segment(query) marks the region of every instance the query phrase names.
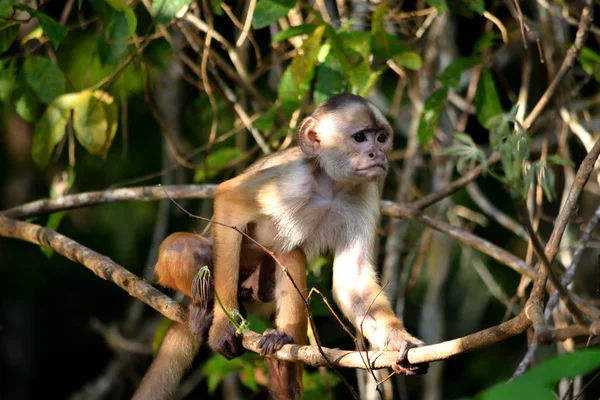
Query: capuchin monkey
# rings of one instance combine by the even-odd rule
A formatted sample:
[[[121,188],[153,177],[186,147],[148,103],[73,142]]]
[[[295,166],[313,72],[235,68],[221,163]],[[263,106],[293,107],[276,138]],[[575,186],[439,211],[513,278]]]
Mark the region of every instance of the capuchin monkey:
[[[373,251],[379,217],[379,186],[388,171],[387,155],[392,147],[392,129],[380,111],[362,97],[349,94],[338,94],[319,105],[310,117],[303,121],[299,130],[299,146],[261,158],[240,175],[219,185],[215,195],[213,221],[236,227],[273,252],[292,278],[301,295],[292,282],[259,246],[230,227],[214,223],[209,234],[173,233],[161,244],[155,269],[161,285],[179,290],[191,298],[189,328],[177,323],[169,330],[153,363],[135,395],[134,399],[164,399],[173,394],[184,371],[191,363],[198,349],[198,342],[207,342],[213,350],[230,359],[244,354],[242,339],[219,304],[213,300],[215,290],[228,313],[234,309],[264,314],[269,307],[275,310],[275,329],[266,331],[259,346],[263,355],[271,355],[286,343],[305,344],[308,320],[303,298],[306,294],[305,260],[326,251],[334,252],[332,295],[345,315],[363,333],[373,349],[399,351],[399,356],[392,368],[398,374],[413,375],[426,373],[429,364],[409,364],[407,356],[408,350],[424,343],[408,333],[393,311],[377,279]],[[270,374],[270,397],[278,399],[298,399],[302,397],[302,365],[268,358]],[[205,265],[211,269],[214,282],[200,290],[201,282],[196,278],[198,270]]]

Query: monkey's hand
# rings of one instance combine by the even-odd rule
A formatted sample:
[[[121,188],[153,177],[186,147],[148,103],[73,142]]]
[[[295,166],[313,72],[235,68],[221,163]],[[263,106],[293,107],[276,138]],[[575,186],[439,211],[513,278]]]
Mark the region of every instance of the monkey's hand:
[[[229,360],[240,356],[245,352],[245,348],[242,345],[242,336],[236,333],[236,328],[223,312],[217,304],[214,310],[214,314],[213,323],[210,329],[208,337],[208,343],[211,348],[222,355]]]
[[[266,355],[270,355],[281,349],[283,345],[293,343],[293,338],[285,333],[272,329],[267,329],[263,334],[258,344],[260,350],[260,354],[264,356]]]
[[[399,355],[396,361],[392,366],[393,371],[397,374],[410,376],[415,375],[425,374],[429,367],[429,363],[411,364],[408,360],[408,351],[412,348],[421,346],[425,343],[414,337],[403,329],[394,329],[389,333],[384,350],[395,350],[399,351]]]

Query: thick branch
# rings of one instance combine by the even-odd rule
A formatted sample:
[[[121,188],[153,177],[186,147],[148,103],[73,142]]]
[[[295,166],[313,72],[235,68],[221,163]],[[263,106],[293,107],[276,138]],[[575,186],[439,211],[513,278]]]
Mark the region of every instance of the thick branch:
[[[102,278],[113,282],[133,296],[149,305],[171,320],[187,324],[188,314],[187,309],[120,266],[110,259],[50,229],[37,225],[0,216],[0,236],[19,239],[50,248],[57,253],[83,265]],[[448,358],[455,355],[479,349],[521,333],[530,326],[531,321],[522,313],[516,317],[498,325],[464,337],[432,345],[409,349],[408,358],[411,363],[431,362]],[[316,367],[328,365],[326,359],[321,355],[317,346],[286,345],[271,357],[281,360],[300,362]],[[332,364],[339,367],[358,368],[365,369],[366,354],[352,351],[322,348]],[[372,368],[388,368],[397,360],[397,351],[369,352]],[[253,332],[249,332],[244,335],[243,345],[246,349],[259,353],[258,342],[261,336]],[[572,332],[578,335],[590,334],[587,330],[577,329]],[[562,331],[561,340],[566,335]]]
[[[0,212],[0,216],[5,216],[15,218],[27,218],[53,212],[88,206],[125,201],[144,201],[170,199],[195,198],[209,198],[214,196],[217,185],[170,185],[165,187],[151,186],[110,190],[69,195],[54,199],[40,200],[29,203]],[[440,232],[445,234],[463,244],[471,246],[501,263],[508,266],[520,274],[531,277],[535,275],[533,268],[517,257],[493,244],[459,228],[453,227],[445,222],[423,214],[410,206],[400,204],[389,201],[381,201],[381,211],[383,215],[399,218],[404,218],[422,223]]]
[[[161,200],[173,198],[180,199],[197,198],[210,198],[214,197],[217,185],[211,184],[204,185],[183,185],[149,186],[108,190],[67,195],[60,198],[39,200],[5,210],[0,212],[0,216],[22,219],[54,212],[79,208],[89,206],[113,203],[117,202],[140,201],[148,201]]]

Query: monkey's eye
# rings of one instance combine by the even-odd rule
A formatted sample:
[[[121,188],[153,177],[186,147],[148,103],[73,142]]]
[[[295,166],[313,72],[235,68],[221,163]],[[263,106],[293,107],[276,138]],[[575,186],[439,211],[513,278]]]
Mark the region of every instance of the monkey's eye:
[[[377,141],[381,143],[385,143],[387,139],[387,135],[382,133],[383,134],[378,135],[377,140]]]
[[[356,133],[353,137],[354,140],[359,143],[362,142],[366,141],[367,138],[366,137],[364,133],[358,132],[360,133]]]

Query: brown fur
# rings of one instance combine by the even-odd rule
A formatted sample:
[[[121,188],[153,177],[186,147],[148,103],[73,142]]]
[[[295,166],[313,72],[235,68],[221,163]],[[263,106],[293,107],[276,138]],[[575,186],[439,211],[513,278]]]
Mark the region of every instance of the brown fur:
[[[387,171],[387,154],[392,146],[392,130],[382,114],[366,100],[357,96],[344,94],[332,98],[318,107],[302,124],[299,133],[300,147],[273,154],[258,161],[242,174],[218,186],[214,202],[214,220],[243,230],[276,254],[300,290],[300,294],[278,266],[273,271],[273,264],[255,244],[234,230],[218,224],[212,225],[214,289],[228,311],[256,305],[274,299],[277,305],[275,321],[278,332],[266,334],[266,348],[274,351],[284,343],[288,334],[297,345],[306,343],[307,317],[303,297],[306,292],[305,259],[327,250],[334,252],[333,295],[342,310],[355,326],[359,327],[374,348],[400,351],[394,371],[409,374],[425,373],[427,365],[409,365],[406,355],[409,348],[423,343],[405,331],[402,323],[394,314],[377,281],[372,252],[379,215],[379,185]],[[180,290],[189,296],[195,271],[211,258],[205,256],[211,242],[206,239],[194,239],[186,234],[175,234],[167,238],[161,247],[156,270],[162,284]],[[215,304],[211,314],[203,304],[190,320],[190,325],[202,340],[205,335],[206,322],[193,321],[200,315],[204,321],[211,321],[208,342],[212,349],[229,358],[237,357],[244,352],[239,336],[219,305]],[[270,360],[271,397],[283,399],[296,399],[302,396],[302,365]],[[154,363],[169,363],[158,357]]]

